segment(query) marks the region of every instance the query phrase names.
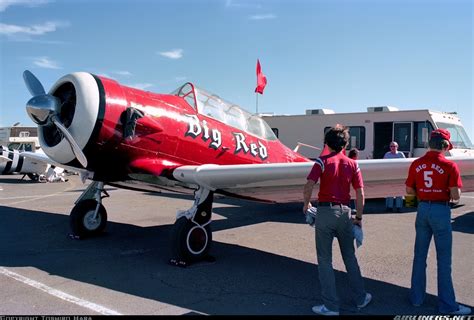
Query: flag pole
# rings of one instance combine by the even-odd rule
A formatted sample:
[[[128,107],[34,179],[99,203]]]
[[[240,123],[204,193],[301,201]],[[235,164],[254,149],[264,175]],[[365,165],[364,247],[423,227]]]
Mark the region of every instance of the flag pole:
[[[258,93],[256,93],[256,114],[258,114]]]

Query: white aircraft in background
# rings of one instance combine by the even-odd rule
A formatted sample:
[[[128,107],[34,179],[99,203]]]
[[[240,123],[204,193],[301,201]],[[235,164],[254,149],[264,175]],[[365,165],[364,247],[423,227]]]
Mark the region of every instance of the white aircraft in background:
[[[27,175],[32,181],[49,182],[65,181],[64,174],[64,169],[36,159],[25,157],[21,155],[22,152],[18,150],[10,149],[4,146],[0,146],[0,175],[15,174],[13,173],[23,174],[23,178]],[[36,151],[44,155],[41,149]]]

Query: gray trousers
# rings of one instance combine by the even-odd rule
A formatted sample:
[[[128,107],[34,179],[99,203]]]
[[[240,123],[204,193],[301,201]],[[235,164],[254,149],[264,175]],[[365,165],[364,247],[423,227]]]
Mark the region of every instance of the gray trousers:
[[[350,218],[350,207],[336,205],[331,207],[318,207],[318,212],[316,220],[316,241],[317,257],[319,268],[319,278],[321,286],[321,293],[323,302],[326,307],[333,311],[339,311],[339,300],[336,289],[335,278],[332,262],[332,247],[334,236],[338,239],[341,253],[346,269],[353,298],[357,305],[363,303],[366,295],[364,284],[355,254],[354,239],[352,228],[352,222]]]

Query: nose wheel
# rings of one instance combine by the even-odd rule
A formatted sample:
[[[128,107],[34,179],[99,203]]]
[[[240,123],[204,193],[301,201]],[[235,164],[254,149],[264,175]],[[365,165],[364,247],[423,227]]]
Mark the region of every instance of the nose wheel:
[[[96,200],[89,199],[83,200],[77,203],[72,210],[70,216],[70,224],[72,235],[76,238],[83,238],[97,235],[103,232],[105,228],[107,221],[107,214],[105,208],[102,204],[95,201]]]

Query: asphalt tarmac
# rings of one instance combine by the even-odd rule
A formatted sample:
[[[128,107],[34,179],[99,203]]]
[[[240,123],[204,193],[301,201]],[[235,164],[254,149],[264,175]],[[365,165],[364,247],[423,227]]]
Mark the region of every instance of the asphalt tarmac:
[[[211,252],[217,261],[199,263],[183,268],[170,265],[170,232],[177,210],[190,208],[193,200],[191,196],[170,193],[154,194],[107,187],[110,197],[103,200],[109,220],[104,236],[82,240],[69,239],[69,212],[85,187],[75,175],[64,183],[34,183],[17,176],[0,176],[0,315],[87,315],[110,314],[139,315],[174,315],[197,314],[222,315],[312,315],[311,306],[322,303],[315,252],[314,229],[305,224],[300,203],[280,205],[257,203],[215,196],[212,227],[214,240]],[[429,253],[427,273],[427,298],[421,307],[412,307],[407,298],[413,256],[415,209],[406,208],[400,213],[386,213],[383,199],[368,201],[363,222],[364,244],[356,251],[367,291],[373,294],[373,301],[359,312],[351,300],[346,273],[336,240],[334,244],[333,261],[341,304],[341,315],[437,315],[436,252],[432,241]],[[474,307],[473,241],[474,237],[474,193],[464,193],[459,207],[453,209],[453,281],[458,302]]]

